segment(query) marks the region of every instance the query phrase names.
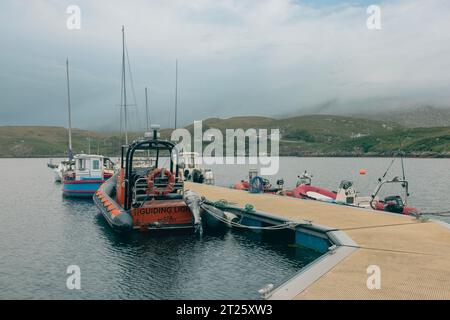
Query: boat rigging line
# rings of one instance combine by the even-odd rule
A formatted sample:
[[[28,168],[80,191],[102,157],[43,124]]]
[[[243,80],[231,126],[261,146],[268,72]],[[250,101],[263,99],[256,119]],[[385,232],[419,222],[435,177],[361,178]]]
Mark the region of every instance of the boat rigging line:
[[[121,89],[121,110],[123,107],[124,126],[125,140],[125,144],[128,145],[128,112],[127,107],[133,106],[137,106],[137,101],[134,86],[134,82],[130,64],[129,56],[127,46],[126,46],[124,26],[122,26],[122,66]],[[127,69],[126,71],[126,66],[128,66],[128,74],[130,79],[130,83],[133,97],[133,104],[127,104],[126,79]],[[121,124],[122,129],[122,120],[120,118]],[[122,118],[122,109],[120,114]],[[137,114],[135,118],[139,118]]]
[[[136,124],[140,129],[142,124],[140,121],[141,119],[139,116],[139,110],[136,95],[134,81],[130,61],[127,44],[126,45],[126,40],[125,42],[125,50],[128,68],[128,73],[130,81],[131,91],[132,89],[133,100],[133,104],[128,104],[129,108],[130,106],[137,107],[133,110],[135,111],[136,120]]]
[[[394,160],[393,158],[390,164],[385,172],[382,177],[378,179],[381,183],[382,179],[384,179],[392,166],[395,161],[395,157]]]
[[[420,214],[424,215],[435,216],[446,217],[450,217],[450,211],[442,211],[440,212],[435,212],[423,213]]]
[[[67,57],[66,62],[66,66],[67,84],[67,88],[68,108],[68,133],[69,145],[68,156],[69,160],[73,160],[72,140],[72,133],[71,114],[71,108],[70,91],[69,72],[69,61]]]

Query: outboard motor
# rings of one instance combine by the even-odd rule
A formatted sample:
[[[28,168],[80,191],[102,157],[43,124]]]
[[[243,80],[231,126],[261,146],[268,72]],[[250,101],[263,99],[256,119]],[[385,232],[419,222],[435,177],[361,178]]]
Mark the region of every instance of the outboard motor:
[[[309,175],[306,170],[305,170],[303,174],[300,176],[298,176],[298,180],[296,186],[297,187],[301,185],[306,185],[310,186],[311,184],[313,175]]]
[[[192,181],[196,183],[203,183],[204,181],[204,176],[202,172],[200,170],[194,169],[192,175]]]
[[[249,189],[250,193],[262,193],[264,190],[265,186],[265,182],[263,178],[259,176],[255,176],[251,179]]]
[[[187,205],[191,211],[194,217],[194,222],[196,230],[201,232],[202,231],[198,229],[201,228],[201,217],[200,206],[201,198],[194,192],[190,190],[186,190],[184,193],[184,199]]]
[[[357,194],[356,190],[353,186],[353,181],[344,180],[340,183],[336,198],[336,202],[340,203],[349,204],[355,204],[355,202]]]
[[[284,188],[284,179],[281,179],[277,180],[278,191],[279,190],[283,190]]]

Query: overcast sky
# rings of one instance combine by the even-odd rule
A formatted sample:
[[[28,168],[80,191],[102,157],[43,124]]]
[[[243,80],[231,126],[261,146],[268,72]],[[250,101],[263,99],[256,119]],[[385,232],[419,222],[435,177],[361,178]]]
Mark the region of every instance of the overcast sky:
[[[70,59],[73,120],[74,127],[119,130],[121,59],[121,26],[125,25],[127,42],[138,107],[130,108],[130,118],[134,126],[144,126],[144,87],[149,86],[151,122],[166,127],[173,124],[175,59],[179,58],[179,122],[186,124],[196,119],[218,116],[255,115],[276,116],[295,113],[308,108],[330,104],[343,108],[353,108],[361,111],[389,106],[406,106],[424,104],[450,106],[450,0],[339,1],[333,0],[314,1],[264,0],[163,0],[108,1],[2,0],[0,4],[0,124],[67,125],[65,74],[65,58]],[[366,9],[371,4],[380,4],[382,30],[368,30]],[[81,30],[70,30],[65,26],[69,15],[65,12],[69,5],[78,5],[81,10]],[[127,95],[133,96],[130,86]]]

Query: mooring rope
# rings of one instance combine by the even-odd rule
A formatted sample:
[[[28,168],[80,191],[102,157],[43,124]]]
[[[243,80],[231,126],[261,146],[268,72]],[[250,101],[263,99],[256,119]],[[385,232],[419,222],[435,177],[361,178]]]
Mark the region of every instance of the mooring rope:
[[[264,227],[254,226],[249,226],[237,223],[222,217],[219,215],[211,211],[208,211],[208,213],[215,217],[218,220],[226,224],[234,227],[247,229],[258,230],[278,230],[290,228],[290,227],[298,225],[298,223],[292,222],[286,222],[282,224],[271,226]]]
[[[450,217],[450,211],[443,211],[441,212],[433,212],[425,213],[421,213],[422,215],[439,216],[446,217]]]
[[[282,223],[282,224],[264,227],[254,226],[247,226],[227,219],[209,210],[208,211],[210,214],[220,221],[231,226],[247,229],[258,230],[278,230],[285,229],[297,226],[303,224],[297,222],[289,221]],[[227,200],[222,199],[218,201],[214,202],[208,201],[210,200],[203,199],[203,203],[210,205],[218,209],[224,210],[229,209],[235,210],[247,213],[254,212],[254,206],[250,204],[246,204],[244,209],[239,208],[230,206]]]

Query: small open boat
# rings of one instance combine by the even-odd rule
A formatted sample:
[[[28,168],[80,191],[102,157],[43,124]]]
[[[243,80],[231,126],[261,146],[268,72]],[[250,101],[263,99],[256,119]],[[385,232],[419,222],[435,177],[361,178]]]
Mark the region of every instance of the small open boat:
[[[345,180],[341,181],[337,192],[327,190],[327,189],[316,187],[311,185],[312,176],[305,171],[302,176],[299,176],[299,180],[296,187],[292,190],[286,192],[286,195],[298,198],[330,202],[342,205],[354,206],[364,208],[370,208],[374,210],[409,215],[419,215],[419,209],[407,205],[409,195],[408,186],[408,182],[404,176],[404,174],[402,179],[395,177],[392,179],[386,179],[387,172],[392,165],[392,162],[383,177],[378,179],[378,183],[375,190],[371,196],[360,196],[356,189],[352,181]],[[399,195],[390,195],[380,199],[379,194],[382,188],[385,184],[400,185],[404,192],[403,198]],[[402,166],[403,168],[403,159]]]
[[[306,170],[301,176],[298,176],[299,179],[294,189],[290,191],[286,192],[286,195],[291,196],[297,198],[317,200],[333,202],[336,198],[336,192],[330,191],[326,189],[314,186],[311,184],[313,176],[308,174]]]
[[[179,175],[178,152],[172,142],[158,139],[158,133],[155,128],[152,138],[145,138],[134,141],[131,145],[122,147],[121,166],[120,171],[100,187],[93,197],[96,205],[110,226],[116,231],[160,229],[190,229],[201,225],[198,204],[199,198],[192,192],[184,192],[184,186],[183,177]],[[154,161],[148,161],[149,167],[142,167],[143,162],[139,160],[139,166],[135,166],[135,158],[141,158],[146,156],[153,157]]]

